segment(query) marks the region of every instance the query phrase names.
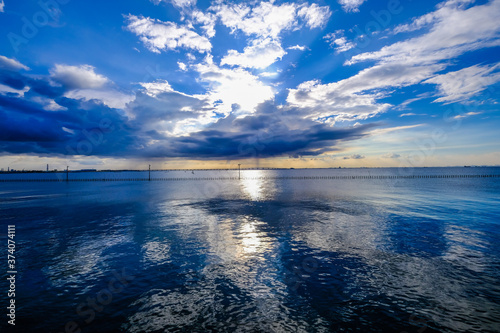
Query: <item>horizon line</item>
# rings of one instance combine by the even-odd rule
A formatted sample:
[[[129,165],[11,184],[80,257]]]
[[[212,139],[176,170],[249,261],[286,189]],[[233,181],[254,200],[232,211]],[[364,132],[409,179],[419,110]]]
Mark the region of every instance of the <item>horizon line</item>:
[[[137,172],[160,171],[238,171],[238,168],[210,168],[198,169],[194,168],[188,169],[113,169],[96,169],[90,168],[88,169],[55,169],[47,171],[45,170],[19,170],[15,169],[7,170],[1,170],[0,173],[8,174],[9,173],[49,173],[82,172]],[[292,167],[288,168],[258,167],[241,168],[242,172],[244,170],[318,170],[341,169],[393,169],[397,168],[412,169],[435,168],[477,168],[500,167],[500,165],[456,165],[452,166],[419,166],[415,167],[409,166],[387,167],[389,166],[361,167],[300,167],[296,168]]]

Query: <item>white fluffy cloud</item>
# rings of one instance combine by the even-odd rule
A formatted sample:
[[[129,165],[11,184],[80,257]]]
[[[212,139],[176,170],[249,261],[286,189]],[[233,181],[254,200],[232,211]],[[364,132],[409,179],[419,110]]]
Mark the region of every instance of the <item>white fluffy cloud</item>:
[[[263,72],[259,73],[259,76],[262,77],[273,77],[278,75],[280,73],[278,72]]]
[[[355,47],[355,43],[347,41],[346,37],[343,36],[343,32],[342,30],[338,30],[333,33],[330,33],[324,36],[324,38],[337,53],[345,52]]]
[[[436,99],[435,102],[443,102],[447,103],[467,100],[473,96],[484,90],[489,86],[500,81],[500,72],[497,71],[500,67],[500,63],[488,66],[480,66],[476,65],[456,71],[440,75],[437,75],[423,82],[426,83],[437,84],[439,92],[440,98]]]
[[[221,64],[240,66],[244,68],[265,68],[283,57],[286,53],[281,44],[281,33],[306,27],[312,29],[323,27],[331,16],[331,12],[328,6],[320,6],[316,4],[298,3],[287,3],[276,5],[274,1],[236,4],[231,2],[216,1],[214,5],[203,12],[195,8],[196,1],[184,0],[172,0],[172,2],[180,11],[185,24],[181,26],[172,22],[165,22],[147,17],[131,15],[127,15],[127,29],[137,35],[150,51],[158,53],[165,50],[180,48],[193,49],[203,53],[209,53],[212,47],[210,40],[216,33],[215,26],[217,21],[230,29],[233,34],[239,31],[248,36],[248,44],[242,52],[235,50],[229,50],[226,56],[221,60]],[[201,29],[204,36],[199,35],[194,29]],[[163,0],[151,0],[158,5]]]
[[[331,14],[329,8],[325,6],[321,6],[321,7],[316,4],[312,4],[308,6],[306,5],[301,6],[297,13],[298,17],[304,18],[306,25],[312,29],[321,27],[325,25],[329,18]]]
[[[457,9],[464,9],[467,5],[471,4],[476,0],[448,0],[437,5],[438,10],[434,11],[413,19],[411,23],[407,24],[403,24],[396,27],[393,31],[395,33],[409,32],[419,30],[425,27],[433,24],[437,21],[446,16],[452,14]]]
[[[222,3],[211,7],[223,25],[231,29],[232,33],[240,31],[249,37],[248,45],[241,53],[235,50],[230,50],[226,56],[222,59],[221,64],[235,65],[247,68],[265,68],[282,58],[286,53],[281,44],[280,37],[283,32],[299,29],[305,26],[312,29],[324,26],[332,13],[327,6],[320,7],[316,4],[305,4],[285,3],[277,6],[272,2],[262,2],[253,7],[246,4],[230,4]],[[294,49],[305,49],[298,46]]]
[[[95,68],[89,65],[71,66],[69,65],[57,64],[50,71],[52,80],[64,86],[69,90],[65,92],[64,96],[69,98],[85,100],[98,100],[109,107],[123,109],[135,96],[118,90],[113,86],[108,78],[95,72]]]
[[[3,84],[0,84],[0,94],[2,94],[2,95],[6,93],[13,94],[15,94],[20,97],[24,95],[24,93],[28,92],[31,89],[27,86],[26,86],[22,89],[17,89],[7,86]]]
[[[290,29],[295,26],[296,10],[294,4],[284,4],[277,6],[267,2],[263,2],[258,6],[252,8],[245,4],[222,4],[214,8],[218,17],[224,25],[228,27],[234,32],[238,29],[248,35],[253,34],[259,36],[277,38],[282,30]]]
[[[175,23],[171,22],[165,22],[147,17],[127,15],[127,29],[137,35],[150,51],[157,53],[171,49],[182,48],[193,49],[202,52],[210,51],[212,46],[208,38],[200,35],[186,26],[179,26]]]
[[[143,88],[145,88],[144,91],[146,94],[152,97],[155,97],[162,93],[169,92],[174,92],[174,90],[168,82],[169,81],[163,80],[158,80],[154,82],[150,82],[140,83]]]
[[[211,38],[215,36],[215,24],[217,19],[216,15],[212,14],[213,13],[204,12],[197,10],[195,10],[191,12],[192,24],[200,24],[202,29],[204,30],[205,35],[209,38]]]
[[[299,5],[294,3],[288,3],[277,5],[270,2],[261,2],[258,6],[252,7],[245,4],[221,4],[212,7],[223,24],[228,27],[234,32],[238,29],[247,35],[255,35],[263,38],[268,37],[275,39],[279,36],[282,31],[297,29],[303,24],[311,28],[316,28],[325,25],[332,13],[327,6],[319,6],[315,4],[310,5],[306,4]],[[299,19],[303,21],[302,24]]]
[[[187,7],[196,5],[197,0],[172,0],[172,2],[175,6],[182,7]]]
[[[0,69],[3,69],[16,71],[21,69],[28,70],[29,70],[29,68],[18,61],[14,59],[8,58],[4,56],[0,55]]]
[[[36,96],[31,98],[31,100],[41,105],[45,110],[50,111],[56,111],[67,110],[67,108],[62,106],[58,104],[52,99],[45,97],[40,96]]]
[[[290,89],[287,99],[287,102],[292,106],[304,109],[307,113],[306,118],[320,119],[328,117],[334,117],[334,119],[339,121],[346,120],[350,121],[362,119],[366,119],[387,110],[390,105],[385,103],[377,103],[377,99],[384,97],[383,93],[362,93],[363,89],[349,88],[350,82],[345,80],[328,84],[322,84],[318,81],[312,81],[304,82],[295,89]]]
[[[0,12],[4,12],[4,7],[5,5],[3,0],[0,0]]]
[[[298,45],[294,45],[296,46],[291,46],[286,49],[292,50],[296,50],[303,51],[309,48],[306,47],[308,46]]]
[[[106,89],[82,89],[72,90],[65,93],[65,97],[76,99],[81,99],[86,101],[93,100],[97,100],[101,102],[111,108],[124,109],[128,103],[134,99],[134,95],[127,93],[121,92],[115,89],[110,88]]]
[[[440,75],[435,75],[439,70],[443,70],[450,64],[449,60],[471,51],[500,45],[500,26],[496,23],[496,19],[500,13],[500,0],[494,0],[487,4],[466,8],[471,0],[450,0],[439,5],[435,11],[414,19],[410,24],[402,25],[395,28],[394,32],[399,33],[418,30],[424,27],[429,27],[429,31],[417,37],[387,46],[376,52],[369,52],[354,56],[348,63],[350,64],[368,60],[378,61],[380,66],[388,71],[397,64],[401,66],[420,68],[421,72],[417,74],[419,78],[414,83],[427,79],[423,82],[437,84],[441,97],[434,102],[453,102],[464,101],[482,91],[488,86],[499,81],[499,75],[495,73],[499,65],[489,66],[473,66],[458,71]]]
[[[75,66],[56,64],[54,68],[50,70],[51,78],[55,81],[65,86],[70,89],[92,89],[99,88],[109,82],[108,78],[102,75],[95,73],[94,67],[87,65]]]
[[[461,114],[460,114],[453,117],[453,119],[457,119],[466,118],[471,116],[478,115],[482,114],[482,112],[469,112]]]
[[[269,38],[262,40],[258,39],[253,41],[249,46],[245,47],[244,52],[240,53],[234,50],[229,50],[227,55],[221,60],[221,65],[227,64],[230,65],[235,65],[247,68],[257,68],[262,69],[267,67],[272,64],[277,60],[282,58],[286,53],[278,42],[274,41]]]
[[[410,65],[436,62],[456,57],[464,53],[482,48],[500,45],[500,27],[497,23],[497,19],[500,14],[500,0],[494,0],[487,4],[464,9],[464,1],[449,0],[441,5],[436,11],[415,19],[411,24],[397,27],[394,32],[414,30],[424,26],[430,27],[430,31],[418,37],[413,38],[387,46],[376,52],[367,52],[354,56],[348,64],[369,60],[381,61],[386,63],[400,61]]]
[[[178,61],[177,63],[179,67],[180,70],[182,71],[186,71],[187,69],[187,65],[185,63]]]
[[[346,12],[358,12],[359,10],[359,8],[365,0],[338,0],[338,2]]]
[[[348,42],[346,38],[344,37],[340,37],[335,39],[331,42],[331,44],[336,46],[335,48],[336,52],[344,52],[349,50],[355,47],[355,44],[351,42]]]
[[[389,95],[392,89],[423,83],[438,85],[440,97],[435,102],[450,102],[463,101],[482,91],[488,86],[499,81],[498,65],[484,66],[473,66],[458,71],[440,75],[435,74],[445,69],[451,64],[449,60],[469,51],[492,46],[500,45],[500,27],[494,19],[500,15],[500,0],[495,0],[487,4],[468,8],[464,5],[465,1],[450,0],[438,6],[437,10],[422,17],[414,19],[409,25],[396,27],[395,32],[409,31],[425,25],[430,27],[419,36],[384,47],[380,51],[362,53],[353,57],[347,64],[352,64],[367,60],[375,61],[375,65],[367,68],[355,75],[341,81],[325,84],[315,81],[306,82],[289,91],[287,101],[291,104],[308,110],[308,116],[321,118],[330,117],[337,119],[362,119],[373,116],[388,109],[390,105],[378,102],[378,100]],[[341,47],[347,45],[339,40],[337,34],[331,34],[326,39]]]
[[[365,119],[386,111],[391,106],[386,103],[379,103],[377,100],[388,96],[387,88],[402,87],[419,83],[437,71],[443,68],[443,65],[425,66],[406,66],[399,64],[386,64],[370,67],[351,77],[340,81],[322,85],[319,81],[312,81],[306,82],[289,91],[287,101],[294,106],[309,109],[309,117],[317,117],[321,118],[333,116],[338,120],[350,120]]]
[[[136,121],[141,127],[142,131],[153,133],[153,137],[170,136],[182,136],[201,129],[207,125],[216,121],[215,108],[210,104],[209,95],[190,95],[175,90],[167,80],[158,80],[153,82],[140,83],[143,88],[137,94],[134,101],[130,102],[125,110],[128,116]],[[155,144],[155,139],[152,139],[151,144]]]

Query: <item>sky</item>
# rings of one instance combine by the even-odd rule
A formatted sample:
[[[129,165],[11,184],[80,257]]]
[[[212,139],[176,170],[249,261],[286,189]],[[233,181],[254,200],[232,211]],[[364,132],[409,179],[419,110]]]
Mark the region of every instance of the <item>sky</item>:
[[[151,164],[154,169],[260,167],[408,167],[476,165],[500,165],[500,105],[500,0],[482,1],[458,0],[436,1],[412,0],[252,1],[143,0],[103,1],[48,0],[32,1],[0,0],[0,167],[4,169],[62,169],[105,169],[144,168]]]

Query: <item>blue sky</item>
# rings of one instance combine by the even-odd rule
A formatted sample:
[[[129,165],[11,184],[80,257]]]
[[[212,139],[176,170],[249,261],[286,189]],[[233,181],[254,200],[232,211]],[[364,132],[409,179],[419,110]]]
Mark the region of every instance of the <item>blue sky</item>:
[[[3,168],[43,169],[48,162],[54,168],[122,168],[152,166],[159,168],[233,167],[237,164],[268,167],[310,167],[499,165],[500,27],[500,1],[450,0],[446,1],[368,0],[239,2],[182,0],[86,1],[63,0],[21,1],[0,0],[0,161]]]

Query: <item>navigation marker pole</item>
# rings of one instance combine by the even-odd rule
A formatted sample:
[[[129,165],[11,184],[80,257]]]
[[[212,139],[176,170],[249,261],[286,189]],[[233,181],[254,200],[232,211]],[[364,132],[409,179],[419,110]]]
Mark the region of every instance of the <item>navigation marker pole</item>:
[[[66,182],[70,181],[69,180],[69,168],[67,165],[66,176]]]
[[[151,181],[151,165],[149,165],[149,175],[148,180]]]
[[[241,169],[240,168],[241,164],[238,164],[239,172],[239,181],[241,178]]]

